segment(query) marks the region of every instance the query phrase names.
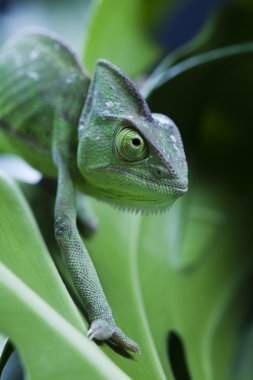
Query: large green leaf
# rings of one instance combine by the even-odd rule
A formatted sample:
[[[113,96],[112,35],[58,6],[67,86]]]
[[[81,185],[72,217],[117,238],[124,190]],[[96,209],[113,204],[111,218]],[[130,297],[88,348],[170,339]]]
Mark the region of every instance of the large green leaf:
[[[94,205],[101,221],[100,232],[89,246],[94,261],[116,317],[126,331],[138,341],[142,350],[142,356],[138,359],[138,363],[128,362],[106,349],[106,351],[120,367],[126,370],[132,378],[139,379],[149,376],[158,379],[163,378],[174,379],[169,366],[167,340],[170,331],[176,331],[183,341],[192,378],[204,380],[226,379],[230,375],[229,371],[234,365],[234,356],[242,335],[241,324],[248,311],[247,299],[239,304],[242,293],[240,287],[252,261],[250,255],[241,255],[241,243],[243,239],[243,228],[239,229],[236,221],[231,222],[228,209],[219,199],[225,195],[205,188],[200,182],[190,193],[188,197],[177,202],[169,214],[158,216],[143,217],[125,214],[112,210],[106,206]],[[178,357],[179,366],[182,366],[182,358]],[[108,235],[117,237],[108,240]]]
[[[99,233],[89,242],[88,247],[115,316],[116,320],[124,331],[131,337],[138,342],[141,348],[142,354],[134,360],[128,360],[114,352],[108,347],[104,346],[105,352],[123,369],[134,379],[143,379],[147,378],[158,379],[166,379],[166,374],[161,364],[156,347],[155,347],[142,297],[138,267],[138,258],[139,224],[140,222],[139,217],[133,214],[125,213],[112,209],[111,207],[93,202],[94,209],[99,217],[100,223]]]
[[[0,214],[0,302],[1,306],[0,321],[0,330],[14,342],[21,354],[25,367],[33,379],[43,379],[54,378],[65,379],[82,378],[84,371],[90,379],[119,378],[127,378],[114,364],[101,353],[97,347],[84,336],[84,327],[80,317],[64,286],[42,239],[30,210],[23,196],[14,183],[5,174],[1,173],[0,180],[0,195],[2,200]]]
[[[141,300],[136,263],[136,250],[139,238],[138,234],[138,230],[132,229],[129,232],[129,225],[133,224],[133,228],[138,217],[134,215],[117,211],[106,205],[102,205],[94,201],[92,203],[95,212],[99,218],[100,222],[99,231],[91,241],[85,242],[97,269],[104,289],[111,305],[115,317],[118,324],[128,335],[139,343],[142,351],[142,355],[129,355],[114,348],[104,343],[100,345],[101,349],[123,370],[134,379],[141,379],[149,376],[156,379],[165,379],[165,373],[162,367],[154,345],[153,340],[144,307]],[[37,204],[37,213],[39,217],[42,231],[47,230],[48,218],[43,219],[43,215],[39,216],[39,208],[43,209],[43,205]],[[48,243],[52,249],[53,254],[55,249],[51,235],[46,233]],[[38,189],[38,195],[45,201],[45,189]]]
[[[81,319],[72,301],[67,292],[55,267],[39,231],[32,214],[22,194],[13,181],[1,171],[0,176],[0,198],[2,199],[0,213],[0,261],[4,264],[49,304],[81,331],[84,329]]]
[[[102,58],[107,59],[120,67],[133,77],[144,72],[154,64],[161,55],[162,50],[152,38],[148,31],[151,27],[152,22],[157,21],[155,15],[160,14],[162,9],[169,7],[165,0],[160,0],[155,2],[143,0],[124,0],[120,1],[114,0],[99,0],[94,3],[94,10],[88,31],[85,45],[84,58],[84,63],[88,70],[92,72],[97,59]]]
[[[92,344],[78,331],[35,293],[21,281],[4,265],[0,263],[0,299],[2,307],[0,318],[0,327],[10,336],[17,346],[23,359],[27,373],[33,380],[53,379],[58,380],[83,379],[84,374],[90,379],[129,379],[115,366]],[[18,309],[18,320],[16,312]]]

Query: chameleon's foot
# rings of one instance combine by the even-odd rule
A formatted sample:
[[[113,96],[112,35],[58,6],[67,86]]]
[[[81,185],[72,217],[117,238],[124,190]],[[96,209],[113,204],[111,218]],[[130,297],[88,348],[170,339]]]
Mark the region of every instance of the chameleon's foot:
[[[125,335],[119,327],[112,326],[111,324],[104,320],[97,320],[93,322],[92,323],[87,333],[87,336],[91,339],[99,340],[103,341],[108,339],[114,343],[118,346],[124,349],[132,352],[139,353],[141,352],[139,346],[132,340]]]
[[[118,346],[126,350],[136,353],[140,354],[141,352],[140,348],[139,347],[134,341],[127,337],[119,327],[116,327],[110,339],[113,342]]]
[[[115,329],[114,328],[114,327],[105,320],[97,320],[93,321],[87,333],[87,336],[91,339],[101,340],[105,340],[111,337]]]

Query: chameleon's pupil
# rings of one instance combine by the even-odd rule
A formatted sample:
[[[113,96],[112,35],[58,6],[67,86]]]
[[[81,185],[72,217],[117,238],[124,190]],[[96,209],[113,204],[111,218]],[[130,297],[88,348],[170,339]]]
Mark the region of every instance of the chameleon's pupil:
[[[140,139],[136,138],[132,139],[132,144],[135,146],[140,146],[141,142]]]
[[[116,135],[115,140],[115,145],[118,156],[121,160],[132,162],[143,160],[147,155],[148,151],[148,147],[146,142],[142,136],[137,131],[132,128],[125,127],[125,128],[119,130]]]

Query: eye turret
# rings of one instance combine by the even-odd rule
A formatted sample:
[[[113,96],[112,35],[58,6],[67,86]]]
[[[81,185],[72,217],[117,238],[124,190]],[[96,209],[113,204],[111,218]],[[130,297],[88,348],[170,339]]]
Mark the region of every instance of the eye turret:
[[[132,128],[125,127],[125,128],[119,130],[115,137],[115,145],[118,156],[121,160],[126,161],[133,162],[142,160],[146,158],[148,153],[148,145],[144,138],[143,138],[141,134]]]

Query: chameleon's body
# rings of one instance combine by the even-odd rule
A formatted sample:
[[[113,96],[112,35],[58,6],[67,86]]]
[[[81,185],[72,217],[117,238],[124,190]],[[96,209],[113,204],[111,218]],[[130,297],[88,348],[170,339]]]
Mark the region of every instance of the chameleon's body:
[[[31,29],[23,32],[3,45],[0,51],[0,136],[2,149],[20,155],[46,176],[58,178],[58,182],[55,213],[55,232],[63,257],[86,308],[91,325],[89,335],[93,338],[103,340],[109,338],[117,344],[131,351],[138,351],[138,346],[117,327],[96,273],[95,269],[80,237],[76,225],[75,187],[85,193],[120,206],[142,210],[155,210],[168,208],[176,198],[187,190],[187,166],[179,132],[173,122],[168,118],[162,115],[151,114],[147,105],[134,84],[120,69],[106,61],[98,61],[93,79],[91,80],[72,51],[54,35],[45,31]]]
[[[19,38],[14,38],[8,41],[2,48],[0,54],[0,91],[0,116],[2,120],[1,127],[9,133],[9,144],[15,153],[19,153],[33,166],[37,168],[44,174],[50,176],[57,176],[57,171],[52,158],[52,139],[55,110],[64,116],[73,132],[73,138],[77,139],[76,132],[80,115],[86,98],[90,80],[73,52],[66,48],[61,41],[50,37],[42,33],[25,33]]]

